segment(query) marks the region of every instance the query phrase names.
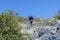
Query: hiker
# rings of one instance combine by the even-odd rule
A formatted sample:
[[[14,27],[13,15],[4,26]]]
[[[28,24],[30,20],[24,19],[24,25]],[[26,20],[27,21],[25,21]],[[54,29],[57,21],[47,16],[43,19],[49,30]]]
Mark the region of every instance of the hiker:
[[[28,16],[28,18],[30,22],[30,23],[32,27],[33,19],[35,19],[31,16]]]

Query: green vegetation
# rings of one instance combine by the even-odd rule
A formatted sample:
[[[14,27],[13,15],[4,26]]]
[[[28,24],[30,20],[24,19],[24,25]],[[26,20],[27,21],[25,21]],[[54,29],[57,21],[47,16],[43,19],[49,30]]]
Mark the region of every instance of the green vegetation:
[[[59,19],[60,19],[60,9],[54,18]]]
[[[15,15],[17,14],[12,11],[6,11],[8,12],[4,12],[0,14],[0,39],[5,40],[27,40],[27,38],[24,39],[24,37],[21,37],[25,35],[26,37],[27,35],[20,32],[21,28],[21,26],[17,24],[22,20],[19,20],[23,18],[17,18],[20,16]]]

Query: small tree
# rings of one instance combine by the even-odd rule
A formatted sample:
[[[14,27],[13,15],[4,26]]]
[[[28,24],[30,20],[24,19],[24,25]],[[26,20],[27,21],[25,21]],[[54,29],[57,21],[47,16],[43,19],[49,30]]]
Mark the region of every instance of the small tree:
[[[20,31],[21,28],[19,24],[18,26],[19,20],[17,17],[19,17],[15,15],[13,11],[7,11],[9,12],[4,12],[0,14],[0,39],[4,38],[2,39],[7,40],[21,40],[20,37],[21,37],[25,34],[22,34]]]

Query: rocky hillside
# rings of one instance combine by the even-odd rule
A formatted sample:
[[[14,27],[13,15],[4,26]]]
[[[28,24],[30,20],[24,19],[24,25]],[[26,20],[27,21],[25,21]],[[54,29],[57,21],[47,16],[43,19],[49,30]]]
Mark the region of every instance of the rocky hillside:
[[[59,18],[60,18],[59,14],[60,14],[58,11],[57,15],[51,18],[46,19],[44,18],[34,18],[32,28],[29,21],[27,17],[26,20],[24,17],[22,22],[20,22],[20,23],[22,27],[22,32],[24,33],[28,33],[32,35],[32,40],[39,40],[37,39],[42,40],[41,38],[43,38],[44,40],[45,36],[49,35],[47,36],[50,37],[51,36],[52,38],[52,36],[55,32],[57,37],[58,32],[57,34],[56,30],[59,26],[58,27],[59,24],[58,23],[60,23]],[[57,26],[56,24],[57,23]],[[42,35],[43,35],[43,36],[42,37]],[[39,36],[40,36],[40,37],[39,38]]]

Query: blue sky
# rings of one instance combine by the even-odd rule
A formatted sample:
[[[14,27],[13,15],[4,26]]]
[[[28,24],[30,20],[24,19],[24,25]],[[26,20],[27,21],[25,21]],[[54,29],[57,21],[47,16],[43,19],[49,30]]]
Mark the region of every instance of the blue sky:
[[[7,9],[11,10],[18,11],[20,16],[25,17],[29,16],[30,15],[34,16],[35,17],[40,17],[49,18],[54,16],[58,11],[59,9],[60,11],[60,0],[0,0],[0,13],[4,11],[5,10],[9,10]]]

